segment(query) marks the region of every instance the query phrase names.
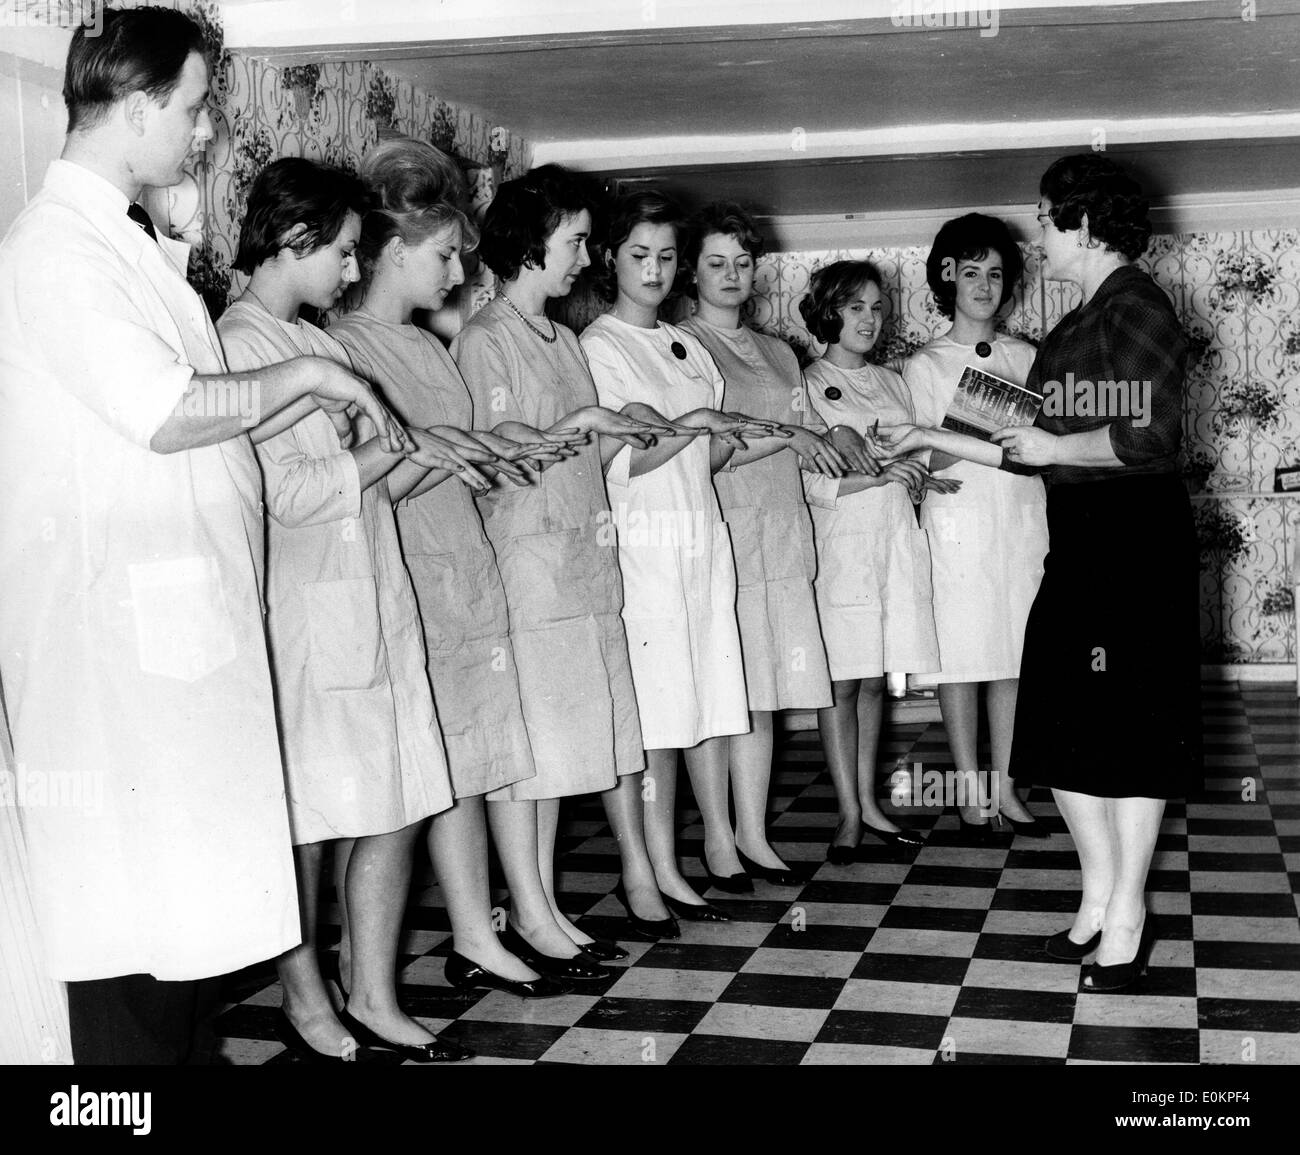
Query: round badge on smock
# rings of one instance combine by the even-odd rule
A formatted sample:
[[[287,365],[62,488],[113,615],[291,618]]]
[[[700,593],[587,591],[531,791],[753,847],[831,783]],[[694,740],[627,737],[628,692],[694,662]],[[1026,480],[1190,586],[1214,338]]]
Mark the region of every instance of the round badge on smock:
[[[990,343],[983,341],[979,341],[975,347],[975,351],[979,357],[984,358],[991,356],[992,349]]]
[[[825,389],[824,394],[827,400],[834,401],[838,401],[842,396],[842,392],[838,387],[830,386]]]
[[[683,344],[675,340],[671,343],[670,348],[674,356],[679,360],[685,360],[687,356],[686,350]]]

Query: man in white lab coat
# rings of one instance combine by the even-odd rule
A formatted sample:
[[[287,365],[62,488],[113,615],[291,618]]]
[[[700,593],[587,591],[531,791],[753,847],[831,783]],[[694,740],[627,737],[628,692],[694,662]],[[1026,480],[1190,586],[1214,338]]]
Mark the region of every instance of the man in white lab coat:
[[[332,362],[301,357],[239,382],[229,377],[209,317],[183,277],[188,247],[157,235],[135,201],[143,186],[175,185],[189,153],[212,137],[205,106],[209,79],[199,29],[179,12],[155,8],[105,12],[101,35],[73,34],[64,82],[70,129],[62,157],[0,245],[0,673],[18,763],[11,792],[22,809],[41,944],[51,975],[67,981],[74,1062],[186,1062],[199,1024],[199,981],[278,955],[301,940],[260,594],[263,541],[260,479],[250,438],[269,435],[314,409],[358,404],[396,444],[404,437],[365,385]]]

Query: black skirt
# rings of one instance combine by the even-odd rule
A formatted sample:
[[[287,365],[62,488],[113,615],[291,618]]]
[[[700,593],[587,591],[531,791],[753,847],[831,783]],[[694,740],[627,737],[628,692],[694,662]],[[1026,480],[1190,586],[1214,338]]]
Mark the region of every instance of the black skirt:
[[[1049,547],[1043,580],[1028,619],[1020,678],[1010,769],[1019,786],[1034,784],[1103,797],[1179,798],[1202,782],[1200,719],[1199,573],[1197,543],[1187,493],[1177,475],[1123,477],[1090,483],[1053,485],[1048,492]]]

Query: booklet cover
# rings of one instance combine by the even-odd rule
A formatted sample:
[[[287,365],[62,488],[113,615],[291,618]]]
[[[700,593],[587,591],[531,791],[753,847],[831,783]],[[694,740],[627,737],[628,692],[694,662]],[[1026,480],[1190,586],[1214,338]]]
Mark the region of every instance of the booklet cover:
[[[942,423],[942,427],[987,441],[992,433],[1003,427],[1032,425],[1036,419],[1044,398],[1030,390],[969,365],[964,370],[955,394]]]

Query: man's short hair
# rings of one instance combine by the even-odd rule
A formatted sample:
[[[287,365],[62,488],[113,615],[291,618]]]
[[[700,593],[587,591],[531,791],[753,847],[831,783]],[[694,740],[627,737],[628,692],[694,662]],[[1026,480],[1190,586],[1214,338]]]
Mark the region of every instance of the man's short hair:
[[[127,10],[105,10],[98,35],[81,24],[76,28],[69,49],[65,71],[63,94],[69,117],[68,132],[89,128],[100,122],[111,106],[134,91],[144,91],[155,100],[165,104],[176,88],[189,54],[205,50],[202,29],[181,11],[153,6]]]

